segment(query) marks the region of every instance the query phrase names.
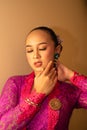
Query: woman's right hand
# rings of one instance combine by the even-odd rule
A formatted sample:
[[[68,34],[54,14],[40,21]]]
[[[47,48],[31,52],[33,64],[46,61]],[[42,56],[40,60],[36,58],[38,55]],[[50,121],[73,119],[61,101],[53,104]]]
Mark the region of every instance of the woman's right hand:
[[[42,93],[48,95],[53,89],[57,81],[57,73],[55,69],[56,68],[51,67],[53,66],[53,63],[54,62],[50,61],[45,69],[37,75],[36,76],[34,80],[34,89],[35,89],[37,93]]]

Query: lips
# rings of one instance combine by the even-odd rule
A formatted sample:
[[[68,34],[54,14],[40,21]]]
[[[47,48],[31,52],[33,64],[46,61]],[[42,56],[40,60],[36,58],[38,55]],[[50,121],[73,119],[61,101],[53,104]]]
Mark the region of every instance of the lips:
[[[40,61],[36,62],[34,62],[34,66],[37,67],[41,67],[42,66],[42,62]]]

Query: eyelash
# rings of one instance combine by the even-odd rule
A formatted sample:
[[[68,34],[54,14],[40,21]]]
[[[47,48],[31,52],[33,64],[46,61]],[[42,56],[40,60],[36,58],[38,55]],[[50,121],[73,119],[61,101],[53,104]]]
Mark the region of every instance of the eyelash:
[[[34,51],[32,49],[31,51],[27,51],[27,53],[30,53]]]
[[[42,51],[47,49],[45,48],[40,49],[38,50],[42,50]]]
[[[38,50],[43,51],[47,49],[45,48],[41,49]],[[33,52],[33,50],[32,50],[28,51],[26,52],[29,53]]]

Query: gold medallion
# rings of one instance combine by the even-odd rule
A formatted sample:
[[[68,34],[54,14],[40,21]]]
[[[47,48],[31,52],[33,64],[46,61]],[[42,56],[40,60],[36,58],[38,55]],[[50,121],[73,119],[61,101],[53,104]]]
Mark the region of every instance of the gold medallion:
[[[49,105],[51,109],[55,110],[59,110],[60,109],[62,105],[59,99],[55,98],[54,98],[50,100]]]

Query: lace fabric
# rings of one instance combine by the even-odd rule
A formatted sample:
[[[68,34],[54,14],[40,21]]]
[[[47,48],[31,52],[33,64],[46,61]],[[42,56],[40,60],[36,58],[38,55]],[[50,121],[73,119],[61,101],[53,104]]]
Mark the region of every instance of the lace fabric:
[[[57,83],[54,90],[53,91],[49,96],[48,99],[48,129],[46,130],[55,130],[55,127],[58,122],[59,116],[59,110],[57,110],[57,111],[52,109],[49,105],[50,100],[54,98],[58,98],[59,92],[58,88],[59,84],[60,83]]]
[[[78,102],[78,107],[82,108],[86,108],[87,110],[87,76],[82,75],[76,72],[74,72],[74,74],[70,81],[73,83],[71,84],[73,84],[81,90],[80,96]]]
[[[87,110],[87,77],[82,75],[76,74],[71,78],[72,85],[65,83],[63,83],[57,84],[57,87],[55,87],[55,91],[53,92],[47,97],[42,96],[42,97],[38,99],[38,94],[33,93],[29,95],[29,91],[31,91],[32,86],[34,79],[34,75],[33,73],[28,76],[15,76],[9,79],[6,83],[0,98],[0,130],[22,130],[28,128],[26,129],[33,130],[49,130],[47,129],[54,130],[52,129],[58,130],[56,129],[62,130],[68,130],[68,122],[71,115],[72,111],[74,107],[82,108],[86,108]],[[62,107],[60,110],[56,111],[52,110],[49,106],[49,101],[53,98],[57,96],[60,99],[62,103]],[[32,101],[35,101],[35,103],[40,103],[41,105],[41,107],[35,107],[27,104],[24,100],[27,96],[31,97]]]
[[[20,103],[21,114],[18,118],[18,123],[20,123],[24,120],[28,118],[31,119],[39,109],[37,105],[33,105],[26,102],[25,99],[30,99],[33,103],[40,104],[42,102],[46,95],[41,93],[37,93],[35,90],[31,91],[32,89],[32,88],[34,81],[34,73],[32,73],[31,76],[30,76],[25,79],[25,84],[24,85],[21,93],[22,103]]]

